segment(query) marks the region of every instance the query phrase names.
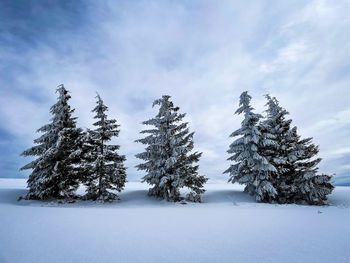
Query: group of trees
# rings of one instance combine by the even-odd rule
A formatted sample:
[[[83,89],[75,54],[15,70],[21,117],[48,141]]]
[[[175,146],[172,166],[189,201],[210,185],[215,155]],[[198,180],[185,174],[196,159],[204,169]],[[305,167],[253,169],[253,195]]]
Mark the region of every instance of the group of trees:
[[[82,183],[86,190],[82,198],[86,200],[112,201],[118,199],[116,192],[123,190],[126,180],[125,156],[118,153],[120,145],[110,144],[112,138],[119,136],[119,126],[115,119],[108,119],[107,114],[108,108],[98,94],[95,108],[91,111],[95,114],[94,129],[83,130],[76,125],[76,118],[72,116],[74,111],[69,104],[70,95],[62,84],[56,89],[59,95],[57,103],[51,107],[52,120],[37,131],[44,134],[34,141],[35,145],[21,154],[25,156],[36,156],[37,158],[20,169],[32,169],[28,181],[28,192],[25,198],[42,200],[57,199],[71,200],[80,197],[75,192]],[[318,152],[318,147],[311,143],[311,138],[301,139],[295,127],[291,127],[291,120],[286,119],[287,111],[280,106],[276,98],[267,97],[267,113],[265,118],[254,112],[250,104],[251,98],[247,92],[243,92],[240,97],[240,103],[236,114],[245,114],[241,128],[232,133],[232,137],[240,136],[230,146],[228,152],[233,155],[228,159],[233,163],[225,173],[229,173],[230,182],[244,184],[246,192],[255,196],[256,200],[262,202],[295,203],[324,204],[333,188],[328,175],[318,174],[317,166],[321,159],[315,157]],[[188,127],[188,123],[183,121],[185,114],[179,113],[179,107],[174,106],[170,96],[165,95],[154,101],[153,106],[159,106],[159,111],[155,117],[142,123],[152,127],[141,132],[145,137],[135,141],[145,145],[145,151],[135,156],[144,162],[135,167],[147,173],[141,180],[153,186],[149,190],[149,195],[176,202],[184,199],[194,202],[200,202],[204,189],[204,185],[208,179],[198,173],[198,162],[202,153],[194,152],[193,134]],[[189,189],[188,193],[184,198],[179,194],[182,188]]]
[[[72,200],[79,197],[75,192],[81,184],[85,185],[86,193],[82,198],[86,200],[112,201],[119,198],[115,192],[123,191],[126,181],[126,169],[124,165],[125,156],[118,154],[119,145],[108,144],[113,137],[119,137],[119,126],[114,119],[108,119],[106,114],[108,108],[97,94],[97,105],[93,110],[96,121],[93,125],[96,129],[84,131],[76,126],[76,118],[72,117],[73,111],[68,103],[71,96],[62,84],[56,89],[59,95],[57,103],[51,107],[52,118],[50,123],[42,127],[37,131],[45,133],[33,142],[37,145],[23,152],[22,156],[37,156],[37,158],[20,169],[32,169],[28,182],[29,190],[25,198],[42,200],[55,199]],[[153,129],[145,130],[140,133],[149,134],[144,138],[136,141],[146,145],[146,151],[135,156],[146,162],[137,165],[137,169],[147,171],[143,181],[153,186],[149,191],[149,195],[166,199],[170,201],[179,201],[183,199],[180,195],[180,188],[187,187],[190,191],[186,197],[188,201],[201,202],[201,193],[204,193],[203,185],[208,179],[198,173],[198,168],[197,164],[202,153],[193,152],[193,133],[189,132],[188,123],[182,121],[185,114],[178,114],[179,108],[174,106],[170,100],[170,96],[164,96],[160,99],[155,101],[153,106],[160,105],[159,113],[153,118],[143,123],[147,125],[154,125]]]
[[[280,105],[277,99],[266,95],[267,103],[267,109],[265,118],[261,115],[253,112],[251,104],[251,97],[247,92],[243,92],[240,97],[239,107],[235,114],[243,114],[244,118],[239,129],[232,133],[230,137],[238,137],[230,146],[228,152],[232,156],[228,159],[234,163],[224,172],[230,175],[229,181],[233,183],[237,182],[241,184],[245,185],[245,191],[255,196],[256,200],[261,202],[294,203],[303,203],[321,205],[326,203],[327,195],[331,193],[334,188],[330,182],[331,176],[323,174],[318,174],[318,165],[321,159],[316,157],[318,153],[318,147],[312,143],[312,138],[302,139],[297,132],[297,128],[291,126],[291,120],[286,118],[289,113]]]
[[[33,169],[28,180],[28,186],[29,190],[25,198],[30,199],[48,200],[49,199],[62,199],[71,200],[77,198],[76,191],[80,184],[86,185],[86,193],[82,198],[91,200],[112,201],[119,197],[111,190],[121,191],[124,187],[126,180],[126,169],[124,165],[125,156],[118,154],[119,145],[107,144],[111,139],[119,134],[119,126],[114,119],[108,119],[106,112],[108,109],[104,104],[102,99],[97,95],[97,106],[91,111],[95,113],[94,119],[97,119],[93,125],[96,129],[84,131],[76,126],[76,118],[71,115],[75,112],[69,105],[70,94],[62,84],[57,89],[57,93],[59,94],[57,103],[51,107],[51,113],[53,116],[50,123],[37,130],[44,134],[34,141],[35,145],[21,154],[24,156],[37,156],[37,158],[20,169]]]

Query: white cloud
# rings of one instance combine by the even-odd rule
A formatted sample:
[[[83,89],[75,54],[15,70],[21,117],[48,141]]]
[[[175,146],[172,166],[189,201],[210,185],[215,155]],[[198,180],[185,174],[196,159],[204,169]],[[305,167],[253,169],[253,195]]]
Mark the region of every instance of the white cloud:
[[[110,108],[110,117],[116,117],[121,124],[122,131],[119,140],[123,153],[127,154],[130,179],[140,178],[141,174],[132,167],[138,162],[133,155],[143,149],[133,141],[141,136],[137,133],[143,128],[140,123],[156,113],[151,107],[152,101],[164,94],[172,95],[174,101],[187,115],[191,128],[196,131],[195,138],[197,148],[204,152],[201,163],[201,171],[213,178],[227,178],[221,173],[228,165],[226,151],[230,142],[229,134],[238,127],[241,119],[233,114],[237,106],[239,93],[244,90],[251,90],[257,110],[263,110],[264,100],[262,96],[268,92],[280,99],[282,105],[288,109],[303,135],[315,137],[315,142],[321,145],[321,155],[336,150],[341,146],[350,147],[350,141],[342,131],[347,124],[350,76],[349,69],[341,76],[342,69],[350,59],[350,48],[347,44],[349,39],[344,33],[350,31],[349,4],[345,1],[303,1],[289,7],[287,2],[276,2],[274,11],[268,11],[272,5],[270,1],[249,3],[226,1],[205,1],[190,3],[167,1],[128,2],[121,4],[114,1],[97,2],[91,1],[88,15],[91,22],[85,30],[73,36],[62,31],[59,35],[69,52],[58,50],[49,43],[44,43],[21,56],[0,53],[9,61],[25,61],[27,70],[16,82],[18,89],[3,91],[0,121],[10,124],[3,126],[17,136],[19,141],[23,141],[23,147],[29,146],[27,140],[35,138],[32,132],[47,121],[49,107],[55,100],[54,87],[63,82],[72,93],[72,103],[76,108],[80,126],[91,126],[91,110],[94,104],[95,91],[99,92]],[[325,158],[326,170],[337,172],[336,161],[328,164]],[[40,94],[41,102],[34,101],[27,96],[28,92]],[[339,143],[329,142],[336,136]],[[26,92],[19,94],[18,90]]]

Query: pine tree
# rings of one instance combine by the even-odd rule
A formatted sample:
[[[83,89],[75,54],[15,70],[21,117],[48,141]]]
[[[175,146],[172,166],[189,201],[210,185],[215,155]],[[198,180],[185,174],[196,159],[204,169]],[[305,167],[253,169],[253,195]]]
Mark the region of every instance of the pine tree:
[[[327,195],[331,193],[333,187],[330,183],[330,176],[324,175],[317,175],[318,170],[317,166],[322,159],[316,157],[319,148],[312,143],[312,138],[301,139],[297,132],[297,127],[291,127],[292,120],[285,118],[289,113],[283,108],[279,104],[278,100],[267,95],[267,114],[266,119],[260,125],[260,129],[264,137],[272,137],[275,143],[263,147],[264,154],[270,163],[277,169],[277,173],[272,182],[278,193],[277,199],[279,203],[296,203],[305,202],[311,204],[321,204],[325,203]]]
[[[119,133],[119,125],[115,119],[108,119],[106,112],[108,111],[108,107],[104,105],[103,101],[99,95],[97,95],[97,106],[91,111],[97,114],[93,117],[98,120],[93,125],[97,128],[94,130],[88,130],[85,136],[82,151],[83,160],[82,169],[85,174],[83,178],[84,183],[87,187],[86,192],[87,190],[86,198],[89,199],[103,201],[112,201],[118,199],[118,195],[112,192],[114,190],[119,192],[124,189],[126,181],[126,169],[123,163],[126,159],[124,155],[119,155],[118,151],[121,146],[117,145],[106,144],[114,137],[118,137]]]
[[[79,184],[79,179],[74,172],[74,167],[78,162],[72,155],[77,149],[77,142],[81,135],[81,129],[76,127],[76,118],[71,116],[75,110],[71,108],[68,102],[71,97],[62,84],[56,89],[59,95],[57,103],[52,106],[50,111],[53,116],[50,123],[37,130],[43,133],[39,138],[34,140],[35,145],[22,153],[22,156],[38,156],[38,158],[21,168],[21,170],[32,169],[32,171],[27,182],[29,191],[25,198],[29,199],[38,199],[42,200],[55,198],[56,199],[72,197]]]
[[[155,128],[142,131],[141,134],[148,134],[145,138],[135,141],[147,145],[145,152],[136,155],[136,157],[145,161],[145,162],[136,166],[139,170],[143,170],[148,173],[143,177],[143,181],[153,186],[149,191],[149,195],[163,198],[169,201],[181,201],[180,189],[184,187],[190,188],[190,193],[186,197],[189,201],[200,202],[202,193],[204,193],[203,185],[207,180],[207,178],[198,174],[198,165],[196,165],[202,153],[193,152],[194,145],[193,140],[194,132],[189,132],[188,123],[182,121],[185,115],[178,113],[180,107],[175,107],[169,96],[165,95],[160,99],[154,101],[153,106],[160,105],[158,114],[153,118],[144,122],[143,125],[151,125]]]
[[[239,107],[235,113],[238,114],[244,114],[244,119],[241,124],[241,128],[233,132],[230,137],[235,137],[240,136],[230,146],[228,152],[232,156],[227,160],[235,162],[223,173],[228,173],[230,177],[229,182],[246,185],[245,190],[248,193],[255,196],[256,200],[264,202],[269,201],[275,197],[277,193],[271,181],[272,175],[277,172],[275,167],[271,164],[268,161],[261,151],[262,147],[273,143],[272,139],[263,138],[258,126],[259,120],[263,117],[260,115],[253,112],[254,109],[250,106],[251,97],[246,90],[245,92],[241,93]]]

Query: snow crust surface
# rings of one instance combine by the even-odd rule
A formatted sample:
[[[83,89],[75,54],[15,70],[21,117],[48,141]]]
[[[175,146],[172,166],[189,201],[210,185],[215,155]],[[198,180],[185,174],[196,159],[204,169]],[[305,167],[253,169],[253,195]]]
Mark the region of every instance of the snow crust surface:
[[[122,262],[286,262],[350,262],[350,187],[336,187],[330,198],[330,206],[271,205],[255,203],[254,199],[241,191],[243,187],[224,183],[209,183],[204,186],[208,190],[203,196],[203,203],[174,204],[147,196],[148,185],[135,182],[127,183],[126,188],[120,195],[121,201],[110,204],[101,204],[93,202],[79,202],[72,204],[63,204],[32,201],[17,201],[18,196],[26,194],[25,180],[19,179],[0,179],[0,263],[16,263],[20,262],[37,263]]]

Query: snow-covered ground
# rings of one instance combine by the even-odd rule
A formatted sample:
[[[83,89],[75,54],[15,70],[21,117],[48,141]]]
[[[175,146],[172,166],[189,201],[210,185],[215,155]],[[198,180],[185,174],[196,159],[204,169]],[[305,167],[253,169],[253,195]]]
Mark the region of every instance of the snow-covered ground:
[[[182,205],[164,202],[147,196],[147,185],[138,183],[128,183],[119,203],[107,204],[99,204],[88,202],[61,205],[31,201],[16,201],[17,197],[25,193],[25,181],[18,179],[0,179],[0,263],[35,263],[126,262],[244,262],[350,262],[350,187],[337,187],[330,198],[331,205],[326,207],[315,207],[292,205],[280,205],[258,204],[250,197],[243,193],[241,187],[228,184],[207,184],[203,203]]]

